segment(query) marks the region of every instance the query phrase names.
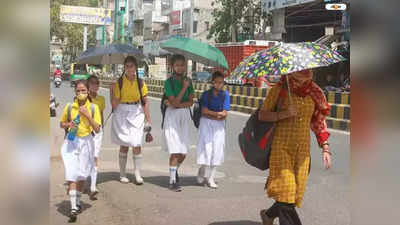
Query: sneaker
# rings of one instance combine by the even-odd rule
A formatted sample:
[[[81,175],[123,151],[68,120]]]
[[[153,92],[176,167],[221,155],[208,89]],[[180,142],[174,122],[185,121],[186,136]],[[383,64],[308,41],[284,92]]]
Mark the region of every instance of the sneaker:
[[[71,209],[69,217],[70,218],[68,222],[71,223],[76,222],[78,213],[79,212],[75,209]]]
[[[82,209],[81,205],[77,205],[77,211],[76,209],[77,214],[81,214],[82,213]]]
[[[181,188],[178,183],[171,183],[173,184],[169,184],[169,189],[172,191],[177,192],[181,192]]]
[[[131,181],[126,177],[120,177],[120,182],[123,183],[128,183]]]
[[[215,182],[214,180],[208,180],[208,186],[213,189],[217,189],[218,187],[218,186]]]
[[[93,200],[98,200],[96,196],[98,193],[98,191],[96,190],[92,191],[90,191],[89,196],[90,200],[95,201]]]
[[[260,215],[262,220],[262,224],[265,225],[273,225],[273,223],[274,219],[269,217],[268,216],[266,213],[267,210],[265,209],[260,211]]]
[[[141,174],[135,174],[136,184],[138,185],[142,185],[144,183],[143,178],[139,175]]]

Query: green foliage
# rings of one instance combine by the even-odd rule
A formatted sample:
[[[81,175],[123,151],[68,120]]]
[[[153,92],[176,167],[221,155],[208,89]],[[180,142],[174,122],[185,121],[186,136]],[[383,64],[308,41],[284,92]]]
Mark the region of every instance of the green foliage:
[[[236,40],[240,33],[245,33],[250,36],[254,36],[256,26],[261,26],[262,22],[268,17],[266,15],[262,15],[261,8],[261,0],[215,0],[212,4],[215,8],[212,14],[214,18],[214,23],[211,25],[209,34],[207,38],[215,37],[216,42],[219,43],[234,41],[232,38],[232,31],[234,34]]]

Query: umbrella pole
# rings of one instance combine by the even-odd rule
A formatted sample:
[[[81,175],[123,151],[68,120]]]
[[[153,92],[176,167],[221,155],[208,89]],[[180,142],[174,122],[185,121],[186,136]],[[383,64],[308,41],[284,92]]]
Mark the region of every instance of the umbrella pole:
[[[288,91],[289,97],[289,102],[291,105],[292,101],[291,96],[290,85],[288,75],[285,75],[286,77]]]

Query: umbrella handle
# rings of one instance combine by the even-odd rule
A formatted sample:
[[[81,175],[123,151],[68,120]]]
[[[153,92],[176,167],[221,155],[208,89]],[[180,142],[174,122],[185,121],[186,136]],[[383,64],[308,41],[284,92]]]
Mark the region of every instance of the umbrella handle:
[[[285,75],[286,77],[288,91],[289,99],[289,103],[292,104],[292,100],[291,96],[290,85],[288,75]]]

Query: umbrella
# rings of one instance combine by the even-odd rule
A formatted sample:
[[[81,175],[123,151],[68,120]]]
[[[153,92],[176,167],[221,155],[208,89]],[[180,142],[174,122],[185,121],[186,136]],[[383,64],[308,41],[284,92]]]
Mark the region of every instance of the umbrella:
[[[161,48],[166,50],[175,54],[179,54],[184,55],[188,59],[201,63],[205,65],[213,66],[225,69],[229,68],[225,57],[219,49],[215,47],[197,40],[183,37],[174,37],[168,40],[167,40],[160,44]]]
[[[273,47],[259,51],[248,57],[239,64],[231,74],[232,77],[241,78],[250,78],[273,75],[280,75],[289,74],[293,72],[320,67],[328,66],[346,59],[335,51],[330,49],[324,45],[311,42],[301,42],[299,43],[282,43]]]
[[[96,47],[91,48],[82,53],[75,62],[82,64],[122,64],[127,56],[135,56],[139,60],[144,58],[142,51],[135,47],[131,45],[125,44],[116,44],[112,44]]]

